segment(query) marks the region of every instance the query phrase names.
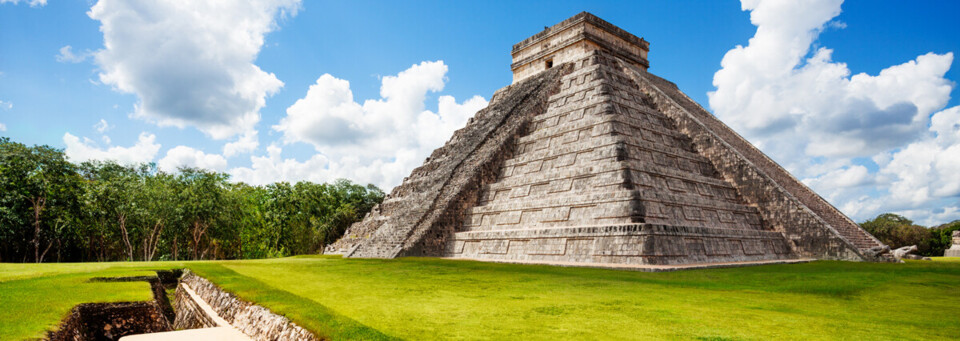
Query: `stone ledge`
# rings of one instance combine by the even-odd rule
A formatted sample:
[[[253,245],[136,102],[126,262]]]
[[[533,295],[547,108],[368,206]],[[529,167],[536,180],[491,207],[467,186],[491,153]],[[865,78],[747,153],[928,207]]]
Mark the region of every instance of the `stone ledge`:
[[[703,236],[714,237],[759,238],[783,238],[781,233],[774,231],[766,231],[685,226],[676,226],[656,224],[627,224],[625,225],[614,225],[538,228],[459,232],[455,233],[455,240],[467,240],[512,239],[553,238],[575,236],[579,237],[592,236],[636,236],[655,235],[688,236],[699,237]]]
[[[452,257],[442,257],[446,259],[488,262],[512,264],[541,265],[547,265],[565,267],[574,267],[593,268],[650,272],[665,272],[683,270],[726,268],[766,265],[787,264],[796,264],[812,262],[817,260],[811,258],[756,261],[707,263],[676,265],[625,264],[613,263],[588,263],[566,262],[533,261],[513,260],[502,260],[480,259]]]

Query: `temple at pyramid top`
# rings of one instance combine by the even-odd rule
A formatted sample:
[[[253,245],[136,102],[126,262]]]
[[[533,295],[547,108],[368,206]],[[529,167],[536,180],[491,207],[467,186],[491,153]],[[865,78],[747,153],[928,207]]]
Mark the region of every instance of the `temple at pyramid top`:
[[[648,72],[648,42],[588,13],[581,13],[518,43],[513,49],[513,83],[495,92],[486,108],[481,110],[417,168],[376,207],[324,251],[349,257],[388,258],[403,256],[428,256],[489,261],[655,269],[724,264],[756,264],[822,259],[882,261],[883,244],[669,82]]]
[[[648,42],[587,12],[582,12],[514,45],[511,52],[512,58],[513,84],[521,80],[557,65],[579,59],[595,50],[607,51],[643,70],[649,67],[647,56],[650,47]]]

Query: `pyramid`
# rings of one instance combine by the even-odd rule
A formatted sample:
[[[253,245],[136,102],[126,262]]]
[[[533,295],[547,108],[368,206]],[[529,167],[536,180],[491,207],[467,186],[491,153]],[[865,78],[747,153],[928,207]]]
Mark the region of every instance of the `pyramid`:
[[[480,111],[358,223],[351,226],[343,238],[328,246],[325,252],[363,258],[392,258],[402,256],[431,256],[491,261],[596,266],[660,266],[826,259],[861,261],[883,260],[876,254],[884,245],[678,89],[675,84],[647,72],[649,43],[585,11],[512,46],[513,84],[495,92],[488,107]]]

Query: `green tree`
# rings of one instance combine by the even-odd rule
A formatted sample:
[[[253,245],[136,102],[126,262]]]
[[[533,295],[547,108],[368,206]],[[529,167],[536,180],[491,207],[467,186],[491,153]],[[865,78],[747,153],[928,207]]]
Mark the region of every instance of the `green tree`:
[[[178,177],[182,185],[178,198],[183,211],[183,222],[187,224],[192,259],[203,259],[212,245],[206,237],[210,228],[217,220],[222,212],[221,202],[224,198],[227,186],[227,175],[194,168],[182,168]]]

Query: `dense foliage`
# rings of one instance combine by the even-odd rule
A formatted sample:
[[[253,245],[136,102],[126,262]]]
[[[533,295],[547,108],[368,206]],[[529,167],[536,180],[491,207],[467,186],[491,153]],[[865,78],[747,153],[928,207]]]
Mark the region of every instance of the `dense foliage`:
[[[942,257],[945,249],[950,248],[952,232],[960,229],[960,220],[929,228],[915,224],[910,220],[902,216],[891,213],[884,213],[859,225],[872,234],[882,242],[894,249],[915,244],[918,248],[918,253],[925,256]]]
[[[0,261],[9,262],[148,260],[264,258],[317,252],[341,236],[348,226],[359,219],[383,199],[384,192],[372,185],[362,186],[343,179],[327,185],[303,182],[293,184],[283,182],[262,186],[230,183],[226,174],[185,167],[175,174],[166,173],[149,164],[131,166],[108,162],[87,162],[77,165],[68,161],[62,151],[46,146],[28,146],[0,137]]]

